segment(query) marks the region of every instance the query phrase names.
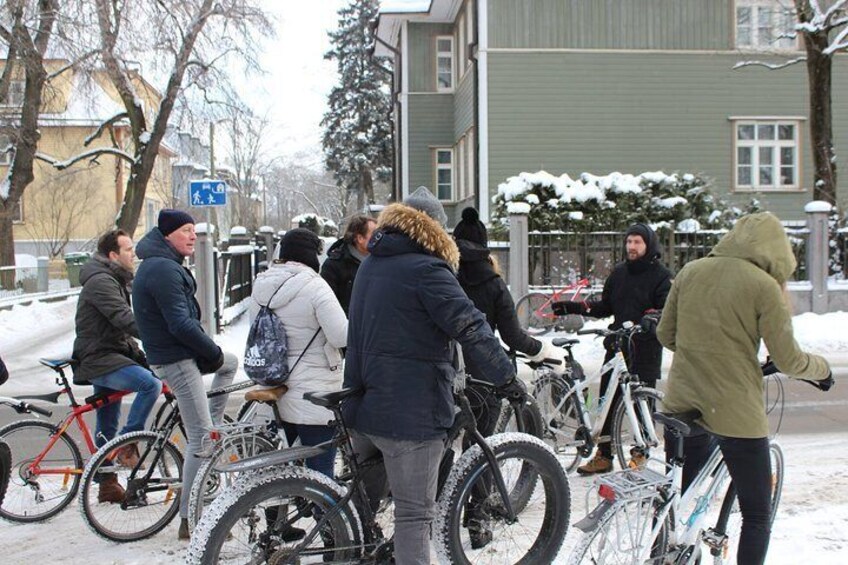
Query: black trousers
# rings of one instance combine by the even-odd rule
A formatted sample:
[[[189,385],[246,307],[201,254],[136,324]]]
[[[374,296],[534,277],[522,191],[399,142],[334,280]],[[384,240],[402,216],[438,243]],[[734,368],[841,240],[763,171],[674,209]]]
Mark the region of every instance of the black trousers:
[[[700,429],[684,440],[684,464],[682,488],[684,492],[697,476],[717,444],[723,456],[736,491],[742,516],[742,527],[737,558],[738,565],[761,565],[765,562],[771,533],[771,508],[772,480],[768,438],[734,438],[712,435]],[[665,433],[667,458],[674,445],[674,438]]]

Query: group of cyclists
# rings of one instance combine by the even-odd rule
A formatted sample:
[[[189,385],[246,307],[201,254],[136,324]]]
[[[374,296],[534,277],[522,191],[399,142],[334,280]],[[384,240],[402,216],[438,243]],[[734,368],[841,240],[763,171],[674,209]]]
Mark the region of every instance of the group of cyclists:
[[[461,345],[464,368],[472,377],[494,383],[502,394],[524,394],[526,390],[502,344],[560,372],[568,370],[565,350],[522,332],[510,293],[488,248],[487,231],[474,208],[465,208],[450,237],[443,205],[427,188],[420,187],[403,201],[386,207],[377,220],[358,216],[349,222],[344,237],[331,247],[323,267],[319,263],[322,241],[307,229],[293,229],[285,233],[273,261],[255,280],[249,313],[254,318],[261,307],[269,307],[285,327],[290,371],[285,387],[276,392],[288,442],[317,445],[332,438],[331,411],[304,400],[303,393],[354,388],[360,392],[342,405],[358,456],[381,452],[395,508],[394,559],[399,564],[430,564],[430,530],[435,510],[438,467],[454,417],[453,382],[459,369],[454,343]],[[780,221],[771,213],[757,213],[742,218],[705,258],[688,263],[674,278],[662,262],[658,237],[650,226],[638,222],[625,231],[625,260],[615,267],[596,300],[555,302],[555,314],[612,318],[611,329],[631,321],[656,330],[638,335],[627,354],[629,368],[651,387],[659,380],[663,347],[675,352],[662,410],[673,413],[698,411],[697,425],[685,441],[684,487],[718,445],[737,490],[743,523],[737,562],[756,565],[765,561],[771,528],[768,442],[758,350],[762,339],[780,371],[828,390],[834,382],[826,359],[802,351],[793,337],[786,282],[797,264]],[[220,396],[208,401],[201,375],[214,373],[213,388],[231,384],[239,364],[236,355],[223,351],[202,331],[194,277],[183,261],[194,252],[195,220],[182,210],[161,210],[157,224],[135,245],[127,233],[116,229],[100,238],[95,255],[82,269],[74,348],[76,384],[92,384],[97,392],[110,389],[138,392],[121,433],[142,430],[164,382],[176,398],[185,428],[187,443],[180,503],[179,539],[189,539],[188,496],[199,466],[209,455],[209,434],[222,420],[227,397]],[[481,386],[473,411],[482,435],[493,433],[501,400]],[[98,447],[117,435],[120,403],[98,409],[96,439]],[[600,443],[596,455],[577,471],[587,476],[613,470],[610,443]],[[107,473],[100,476],[98,501],[107,504],[122,501],[125,487]],[[474,548],[491,544],[493,533],[471,516],[467,523]],[[333,477],[333,450],[306,461],[308,467]],[[139,453],[130,446],[117,455],[117,464],[134,465]],[[295,541],[305,533],[294,528],[285,535]],[[134,273],[135,255],[143,261]]]

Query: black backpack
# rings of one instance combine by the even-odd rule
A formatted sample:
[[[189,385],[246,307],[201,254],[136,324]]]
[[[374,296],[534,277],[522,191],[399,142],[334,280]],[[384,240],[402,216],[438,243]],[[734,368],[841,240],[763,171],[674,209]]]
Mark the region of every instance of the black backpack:
[[[296,361],[293,367],[289,370],[287,339],[284,326],[279,318],[270,307],[273,298],[282,287],[282,283],[271,296],[266,305],[262,305],[250,328],[247,338],[244,360],[244,369],[249,378],[255,383],[260,385],[276,387],[284,384],[292,371],[320,332],[320,328],[315,333]]]

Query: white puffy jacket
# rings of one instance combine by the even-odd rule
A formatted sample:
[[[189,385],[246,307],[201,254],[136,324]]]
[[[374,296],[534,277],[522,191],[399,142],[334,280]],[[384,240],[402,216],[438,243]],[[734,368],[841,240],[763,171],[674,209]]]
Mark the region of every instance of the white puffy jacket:
[[[254,283],[249,310],[251,322],[257,316],[261,305],[266,305],[279,286],[283,285],[273,298],[270,305],[274,312],[281,320],[286,332],[289,368],[293,369],[286,383],[289,389],[278,402],[281,416],[286,422],[297,424],[326,425],[332,418],[332,412],[302,399],[305,392],[328,392],[340,390],[343,377],[340,348],[346,346],[348,323],[345,314],[332,290],[319,274],[307,266],[296,262],[290,261],[282,264],[272,264],[268,270],[258,275]],[[295,363],[319,327],[321,330],[299,362]]]

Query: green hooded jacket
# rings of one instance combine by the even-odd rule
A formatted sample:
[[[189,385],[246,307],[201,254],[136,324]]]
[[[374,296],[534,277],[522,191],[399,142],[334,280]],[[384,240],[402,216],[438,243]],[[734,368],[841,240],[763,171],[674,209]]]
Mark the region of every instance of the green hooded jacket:
[[[791,315],[782,287],[796,267],[796,262],[783,227],[775,215],[760,212],[742,218],[705,258],[688,263],[674,280],[657,332],[660,342],[674,354],[664,406],[670,413],[698,409],[702,415],[701,424],[709,431],[723,436],[739,438],[760,438],[768,436],[768,424],[765,412],[763,378],[758,359],[761,338],[765,342],[772,359],[781,372],[794,377],[815,380],[827,379],[829,367],[824,358],[802,352],[793,335]]]

